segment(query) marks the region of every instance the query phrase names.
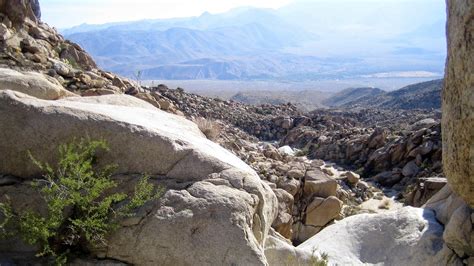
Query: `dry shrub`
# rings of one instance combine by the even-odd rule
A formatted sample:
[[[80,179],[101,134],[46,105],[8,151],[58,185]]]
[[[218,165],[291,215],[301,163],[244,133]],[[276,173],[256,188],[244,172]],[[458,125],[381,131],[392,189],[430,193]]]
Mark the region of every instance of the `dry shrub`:
[[[391,201],[388,199],[384,199],[378,207],[380,209],[388,209],[386,210],[390,209],[391,205]]]
[[[201,131],[208,139],[215,141],[221,132],[221,126],[215,121],[208,119],[200,117],[194,120],[194,121],[198,126],[198,127]]]

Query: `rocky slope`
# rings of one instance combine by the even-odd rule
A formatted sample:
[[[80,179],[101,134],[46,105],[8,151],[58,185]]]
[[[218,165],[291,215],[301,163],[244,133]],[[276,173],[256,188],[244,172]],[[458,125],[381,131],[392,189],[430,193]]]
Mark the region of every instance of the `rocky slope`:
[[[441,92],[443,85],[443,80],[441,79],[410,85],[394,91],[381,94],[371,95],[356,99],[343,104],[344,107],[349,108],[359,107],[370,108],[395,109],[437,109],[441,108]]]
[[[285,104],[289,102],[293,103],[300,111],[308,112],[325,106],[324,101],[327,98],[331,95],[330,93],[314,90],[290,90],[292,89],[284,90],[273,89],[270,90],[241,91],[232,96],[230,100],[252,105],[272,104],[274,105]]]
[[[363,98],[367,98],[376,96],[384,93],[384,91],[380,89],[376,88],[366,87],[360,88],[351,88],[345,89],[333,95],[327,99],[323,101],[323,104],[330,107],[335,107],[345,105],[351,102],[355,102],[355,103],[359,102]]]
[[[88,96],[120,93],[133,88],[138,89],[137,85],[130,81],[108,72],[98,69],[94,61],[80,46],[65,39],[53,28],[40,21],[40,14],[38,1],[27,2],[21,0],[1,1],[0,34],[0,62],[1,72],[16,70],[19,76],[26,71],[34,71],[52,83],[59,84],[75,94]],[[7,73],[1,78],[0,82],[4,82],[5,75],[12,76]]]
[[[178,113],[186,116],[191,119],[198,117],[202,117],[214,120],[221,120],[238,127],[250,134],[257,137],[262,140],[275,140],[281,138],[287,133],[289,128],[293,127],[295,122],[298,124],[304,122],[302,114],[294,105],[287,103],[280,105],[276,105],[266,104],[254,106],[240,103],[229,100],[214,99],[184,92],[184,89],[169,89],[166,85],[161,85],[157,87],[145,89],[145,93],[137,93],[136,96],[146,98],[157,106],[173,112],[179,111]],[[301,118],[302,121],[295,121],[289,117],[294,117]]]

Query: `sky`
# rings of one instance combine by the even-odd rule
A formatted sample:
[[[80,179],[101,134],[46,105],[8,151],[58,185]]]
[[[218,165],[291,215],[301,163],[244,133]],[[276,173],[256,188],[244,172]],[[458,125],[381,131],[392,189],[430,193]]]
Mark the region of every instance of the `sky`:
[[[40,0],[42,15],[42,20],[57,28],[67,28],[84,23],[93,24],[100,24],[109,22],[128,21],[155,18],[168,18],[198,16],[204,12],[217,13],[221,13],[237,7],[246,6],[269,8],[278,8],[283,6],[292,2],[294,0]]]

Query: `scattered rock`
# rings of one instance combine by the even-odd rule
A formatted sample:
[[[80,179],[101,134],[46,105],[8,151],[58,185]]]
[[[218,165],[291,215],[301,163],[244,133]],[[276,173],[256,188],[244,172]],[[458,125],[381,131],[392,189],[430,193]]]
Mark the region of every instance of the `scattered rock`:
[[[360,175],[357,174],[351,171],[349,171],[345,173],[344,176],[350,184],[354,185],[358,183],[360,179]]]
[[[278,147],[278,151],[282,154],[288,155],[290,156],[294,156],[295,154],[295,153],[291,147],[287,145],[286,145],[284,146],[283,146],[279,148]]]
[[[412,177],[416,175],[419,171],[420,170],[418,166],[416,165],[415,161],[410,161],[403,167],[402,172],[403,176],[408,177]]]

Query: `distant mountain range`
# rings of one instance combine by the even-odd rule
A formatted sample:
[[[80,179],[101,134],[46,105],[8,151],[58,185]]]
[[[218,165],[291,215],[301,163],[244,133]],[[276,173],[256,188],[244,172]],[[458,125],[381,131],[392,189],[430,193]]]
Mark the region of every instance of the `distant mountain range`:
[[[418,83],[407,86],[400,89],[388,92],[377,88],[362,87],[360,88],[348,88],[335,93],[325,92],[314,90],[261,90],[243,91],[237,93],[228,99],[243,103],[255,105],[267,103],[268,104],[285,104],[289,102],[296,105],[300,110],[309,111],[320,108],[352,109],[357,108],[392,109],[441,109],[441,92],[443,85],[443,79],[439,79],[426,82]]]
[[[443,85],[443,79],[439,79],[431,81],[414,84],[391,92],[385,92],[379,89],[371,88],[352,88],[344,90],[330,97],[323,102],[326,106],[345,108],[355,108],[359,107],[366,108],[397,109],[437,109],[441,108],[441,93]]]
[[[290,80],[294,81],[354,77],[379,73],[394,73],[416,71],[438,76],[443,73],[445,55],[444,16],[444,1],[435,2],[428,0],[415,0],[406,2],[381,4],[372,1],[369,5],[363,1],[355,5],[338,1],[297,2],[277,10],[253,8],[237,8],[221,14],[205,13],[197,17],[110,23],[101,25],[81,25],[61,31],[66,37],[78,43],[86,49],[103,68],[131,77],[136,71],[142,71],[142,79],[209,79],[232,80]],[[417,16],[407,16],[416,10]]]

